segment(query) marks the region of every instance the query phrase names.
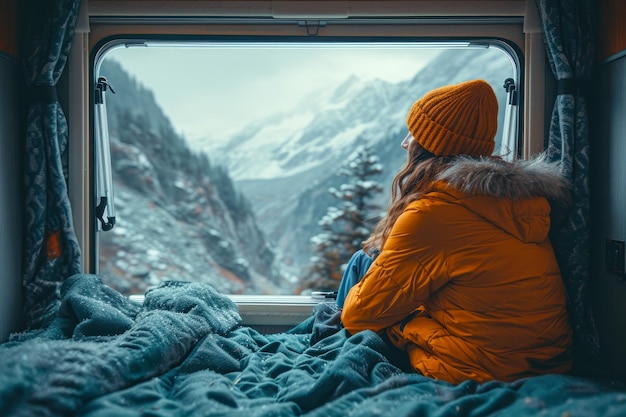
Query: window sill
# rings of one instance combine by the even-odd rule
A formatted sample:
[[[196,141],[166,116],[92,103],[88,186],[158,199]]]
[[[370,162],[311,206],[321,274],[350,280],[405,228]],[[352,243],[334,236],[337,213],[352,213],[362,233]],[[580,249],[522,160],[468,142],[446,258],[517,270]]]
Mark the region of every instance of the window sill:
[[[313,307],[320,302],[334,302],[333,298],[324,298],[308,296],[286,295],[227,295],[238,305],[240,315],[242,318],[242,324],[252,326],[264,325],[279,326],[293,326],[303,321],[311,316]],[[144,300],[144,295],[132,295],[128,298],[134,302],[142,304]]]

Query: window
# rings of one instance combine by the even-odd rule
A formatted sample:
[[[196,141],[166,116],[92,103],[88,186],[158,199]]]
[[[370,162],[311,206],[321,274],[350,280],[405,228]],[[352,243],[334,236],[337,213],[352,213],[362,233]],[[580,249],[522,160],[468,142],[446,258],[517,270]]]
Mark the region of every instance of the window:
[[[105,133],[96,128],[96,143],[108,135],[112,184],[106,207],[114,212],[115,225],[105,232],[100,221],[96,254],[98,270],[105,282],[125,294],[142,294],[150,287],[166,280],[203,281],[228,294],[291,295],[334,290],[351,252],[370,231],[387,206],[391,180],[406,158],[399,144],[406,133],[405,116],[411,104],[432,88],[480,77],[492,84],[500,103],[496,153],[509,157],[518,154],[519,58],[508,45],[496,39],[464,39],[436,40],[351,38],[306,40],[285,38],[267,38],[142,39],[134,38],[110,40],[99,50],[94,65],[94,84],[103,77],[109,85],[103,91],[106,106],[95,109],[97,126],[106,121]],[[96,146],[97,168],[103,170],[108,163]],[[359,203],[351,197],[356,183],[371,185],[360,189]],[[362,217],[355,219],[344,214],[355,207]],[[103,185],[99,185],[96,198],[100,198]]]

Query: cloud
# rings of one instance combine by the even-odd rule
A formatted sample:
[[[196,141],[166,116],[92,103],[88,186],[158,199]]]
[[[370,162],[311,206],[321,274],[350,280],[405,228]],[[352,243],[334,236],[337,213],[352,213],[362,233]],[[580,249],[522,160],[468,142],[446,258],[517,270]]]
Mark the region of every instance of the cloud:
[[[112,49],[104,59],[115,59],[147,88],[152,90],[158,103],[174,124],[174,128],[191,142],[202,137],[227,138],[249,122],[280,112],[287,111],[301,101],[303,97],[316,91],[333,89],[350,76],[356,75],[362,78],[378,78],[393,82],[408,79],[442,50],[436,49],[399,48],[365,47],[363,43],[353,47],[326,44],[304,47],[282,46],[184,48],[180,47],[133,47]]]

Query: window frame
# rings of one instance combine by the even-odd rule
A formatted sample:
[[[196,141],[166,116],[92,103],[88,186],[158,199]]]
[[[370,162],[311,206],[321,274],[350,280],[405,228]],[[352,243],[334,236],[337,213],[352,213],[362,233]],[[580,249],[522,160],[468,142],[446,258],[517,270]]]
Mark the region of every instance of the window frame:
[[[300,9],[296,2],[203,2],[182,2],[164,12],[152,1],[133,2],[90,1],[81,14],[73,48],[68,65],[71,79],[77,80],[70,84],[70,104],[69,117],[72,122],[70,132],[70,172],[84,172],[81,179],[70,174],[70,193],[77,236],[81,244],[85,272],[96,273],[97,257],[93,170],[94,157],[93,124],[93,66],[103,45],[118,37],[146,39],[165,36],[175,39],[198,39],[210,37],[294,37],[302,39],[313,36],[331,38],[375,38],[428,40],[483,39],[497,40],[519,57],[518,68],[521,104],[518,122],[518,138],[521,156],[526,157],[543,149],[543,123],[528,130],[530,120],[543,121],[543,96],[538,94],[544,86],[533,86],[532,97],[524,86],[532,80],[542,81],[545,64],[537,33],[525,33],[524,1],[488,2],[423,2],[438,3],[425,11],[407,10],[406,2],[382,2],[378,1],[332,2],[352,4],[352,16],[346,17],[336,10],[325,13]],[[305,296],[232,296],[239,305],[246,325],[289,325],[297,323],[311,314],[311,307],[324,299]],[[269,6],[274,16],[267,16]],[[133,297],[138,302],[142,297]]]

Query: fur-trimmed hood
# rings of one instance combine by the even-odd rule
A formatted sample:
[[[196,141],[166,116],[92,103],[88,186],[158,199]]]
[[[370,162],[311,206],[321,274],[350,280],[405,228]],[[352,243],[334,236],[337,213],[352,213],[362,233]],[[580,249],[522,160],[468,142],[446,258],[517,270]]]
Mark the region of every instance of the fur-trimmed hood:
[[[549,162],[544,153],[536,158],[511,162],[490,158],[481,159],[462,157],[455,159],[447,169],[441,173],[436,189],[440,192],[439,197],[449,203],[461,205],[474,212],[482,218],[524,242],[543,242],[547,237],[550,229],[552,208],[556,206],[561,210],[569,203],[569,188],[568,183],[561,174],[559,164]]]
[[[439,179],[468,196],[484,196],[515,199],[523,199],[537,197],[544,197],[550,201],[566,205],[570,199],[570,190],[568,181],[562,176],[560,163],[549,162],[545,152],[534,158],[511,162],[490,158],[479,158],[459,157],[440,175]]]

